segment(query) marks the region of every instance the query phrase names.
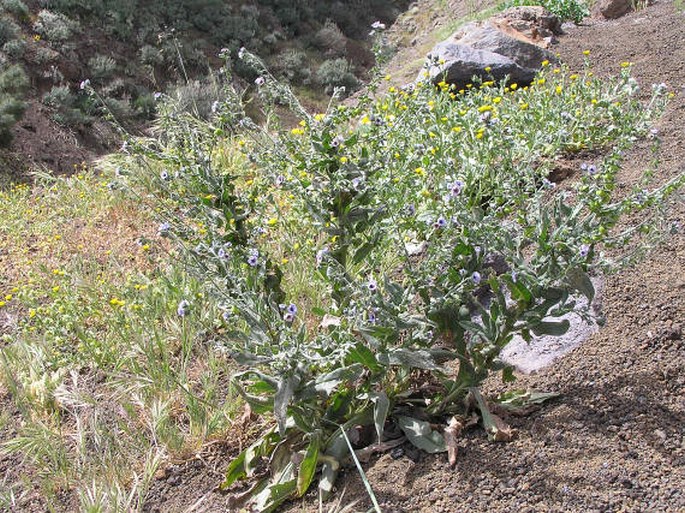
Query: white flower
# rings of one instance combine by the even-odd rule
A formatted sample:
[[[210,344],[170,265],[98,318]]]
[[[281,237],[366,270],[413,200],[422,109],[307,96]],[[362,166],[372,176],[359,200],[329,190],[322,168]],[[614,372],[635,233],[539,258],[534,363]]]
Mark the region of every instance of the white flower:
[[[259,76],[255,81],[255,83],[257,86],[261,86],[264,85],[265,81],[264,77]]]

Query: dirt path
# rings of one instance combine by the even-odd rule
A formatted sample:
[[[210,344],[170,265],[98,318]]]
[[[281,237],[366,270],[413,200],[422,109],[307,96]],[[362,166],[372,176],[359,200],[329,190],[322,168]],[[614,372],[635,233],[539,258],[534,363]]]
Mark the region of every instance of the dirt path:
[[[478,512],[482,511],[551,512],[685,512],[685,344],[682,332],[685,322],[685,239],[682,230],[637,267],[607,279],[604,288],[604,308],[608,323],[598,334],[547,369],[533,375],[520,377],[517,387],[560,392],[562,397],[528,417],[508,419],[517,430],[515,441],[504,444],[489,443],[481,429],[468,432],[462,442],[457,470],[450,470],[444,456],[420,455],[418,461],[384,455],[368,468],[368,475],[384,512]],[[610,22],[590,20],[583,26],[569,31],[556,48],[562,59],[573,68],[582,69],[583,50],[590,50],[597,75],[618,73],[621,61],[634,62],[634,74],[646,92],[652,84],[664,82],[677,94],[658,126],[662,143],[661,163],[655,175],[660,183],[685,169],[685,15],[670,2],[661,0],[646,9]],[[212,492],[229,457],[220,453],[171,469],[169,475],[155,484],[145,511],[230,511],[224,497]],[[639,143],[626,159],[620,180],[629,186],[639,178],[652,159],[648,143]],[[366,511],[370,505],[357,475],[351,469],[338,484],[347,491],[343,504],[359,498],[358,511]],[[290,512],[319,511],[313,496],[304,502],[294,503],[283,509]],[[671,216],[685,228],[685,209],[682,204]]]

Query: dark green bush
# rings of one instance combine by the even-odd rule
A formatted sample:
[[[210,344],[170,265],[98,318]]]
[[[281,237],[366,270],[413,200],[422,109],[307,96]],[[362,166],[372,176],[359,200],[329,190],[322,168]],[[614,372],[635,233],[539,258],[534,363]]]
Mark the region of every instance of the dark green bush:
[[[23,115],[27,106],[26,102],[24,101],[26,90],[28,86],[28,79],[23,69],[20,65],[11,65],[0,72],[0,145],[5,146],[9,145],[12,139],[11,129],[14,125]]]
[[[317,82],[324,86],[325,90],[329,95],[337,87],[344,87],[348,93],[359,87],[359,81],[353,72],[353,69],[349,61],[344,58],[326,60],[319,68],[316,73]]]
[[[0,46],[12,40],[16,39],[20,31],[19,27],[10,18],[6,16],[2,16],[0,19]]]
[[[28,19],[29,14],[29,10],[25,3],[20,0],[2,0],[2,8],[7,12],[15,16],[20,20],[24,20]]]

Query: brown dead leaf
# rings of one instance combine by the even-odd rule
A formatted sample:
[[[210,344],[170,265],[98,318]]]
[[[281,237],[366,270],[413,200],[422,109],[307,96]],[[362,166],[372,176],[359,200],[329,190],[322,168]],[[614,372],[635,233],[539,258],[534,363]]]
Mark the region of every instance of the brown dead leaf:
[[[491,414],[491,417],[494,423],[495,424],[491,427],[491,431],[490,435],[493,441],[504,442],[512,440],[514,432],[512,428],[498,416],[494,414]]]
[[[453,416],[444,432],[444,437],[447,447],[448,457],[448,461],[451,467],[455,466],[457,461],[458,447],[458,440],[464,428],[464,424],[454,416]]]

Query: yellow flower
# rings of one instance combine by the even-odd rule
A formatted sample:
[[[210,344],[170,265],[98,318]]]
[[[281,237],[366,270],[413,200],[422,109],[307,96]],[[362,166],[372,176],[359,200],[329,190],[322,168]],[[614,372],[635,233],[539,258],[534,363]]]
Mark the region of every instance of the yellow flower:
[[[498,96],[499,97],[495,97],[492,101],[494,102],[492,103],[499,104],[502,100],[502,98]]]
[[[384,78],[385,81],[387,81],[391,80],[392,76],[390,74],[386,74]]]
[[[626,68],[631,66],[632,64],[631,62],[625,61],[620,64],[620,65],[622,68]]]
[[[284,265],[286,265],[289,261],[289,259],[284,257],[281,260],[281,264]]]
[[[542,78],[537,81],[537,84],[542,85],[544,85],[546,83],[546,79],[544,78]]]
[[[553,71],[553,73],[558,74],[562,71],[561,70],[560,68],[554,68]]]
[[[563,89],[562,86],[558,85],[559,86],[556,86],[555,90],[557,94],[561,94]]]
[[[325,116],[323,113],[317,113],[314,117],[315,121],[317,121],[319,122],[323,120]]]
[[[510,86],[511,90],[514,91],[518,88],[518,84],[516,83],[512,83]]]
[[[543,60],[541,64],[543,68],[544,67],[545,67],[549,65],[549,61],[547,60]]]
[[[394,93],[398,90],[393,86],[392,85],[389,89],[390,94],[391,93]]]
[[[527,103],[522,103],[524,104],[520,104],[520,109],[523,110],[527,110],[529,108],[529,104]]]
[[[361,121],[362,126],[363,125],[367,125],[370,124],[371,121],[369,117],[368,116],[364,116]]]
[[[150,250],[150,246],[149,244],[146,244],[142,245],[141,249],[144,251],[148,251]]]
[[[37,314],[37,313],[36,309],[33,309],[33,308],[29,310],[29,318],[34,318]]]
[[[344,156],[341,156],[343,157],[339,157],[341,158],[339,159],[342,164],[344,164],[348,162],[348,157]]]
[[[54,286],[52,289],[53,292],[57,293],[60,289],[60,287],[58,286]]]
[[[414,171],[417,175],[422,177],[426,175],[425,170],[423,167],[416,167]]]
[[[491,67],[489,66],[488,66],[484,68],[484,71],[489,73],[491,71]]]
[[[0,308],[4,307],[6,304],[6,302],[5,301],[1,301],[0,299]]]
[[[268,220],[267,223],[270,226],[274,226],[278,223],[278,219],[276,218],[272,218]]]
[[[572,74],[568,77],[571,78],[569,79],[573,81],[578,79],[578,75],[576,74]]]
[[[300,135],[304,134],[304,130],[300,128],[294,128],[291,130],[291,134],[296,135]]]
[[[305,120],[300,120],[298,124],[302,127],[306,127],[307,124]]]
[[[13,297],[11,294],[7,294],[5,297],[6,302],[7,301],[11,301]]]
[[[584,53],[582,54],[586,56],[590,55],[590,50],[585,50],[581,53]]]
[[[483,112],[492,111],[493,109],[494,108],[490,105],[484,105],[478,108],[478,112],[483,113]]]
[[[452,129],[453,132],[458,133],[462,131],[462,127],[458,126],[454,126]]]

